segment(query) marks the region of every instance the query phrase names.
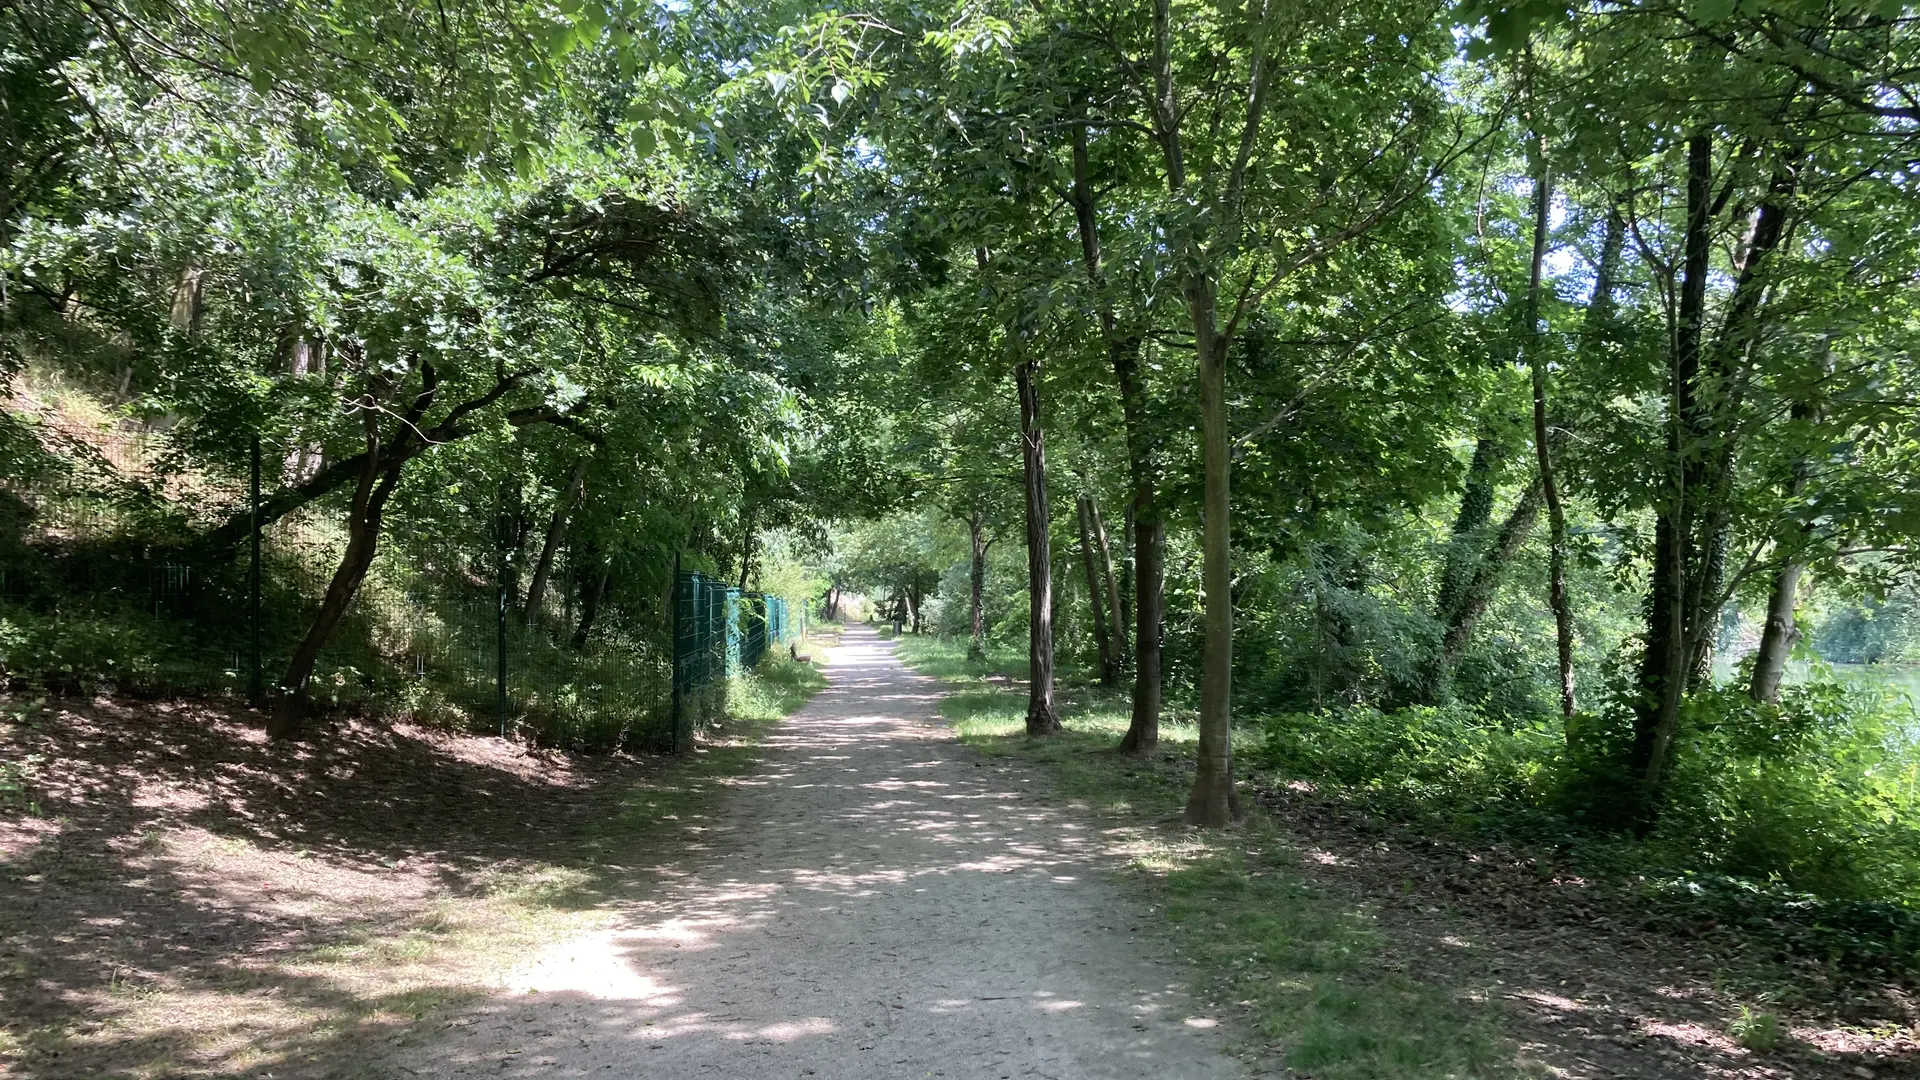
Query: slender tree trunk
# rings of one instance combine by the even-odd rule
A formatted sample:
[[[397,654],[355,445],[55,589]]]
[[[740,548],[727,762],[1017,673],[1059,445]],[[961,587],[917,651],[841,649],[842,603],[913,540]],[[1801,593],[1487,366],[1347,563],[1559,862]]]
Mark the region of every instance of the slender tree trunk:
[[[1790,558],[1776,573],[1771,587],[1765,622],[1749,685],[1749,695],[1755,702],[1777,703],[1787,659],[1800,636],[1794,618],[1800,580],[1805,568],[1805,562]]]
[[[969,583],[969,660],[977,662],[984,659],[984,608],[983,604],[987,551],[990,541],[986,539],[982,513],[977,509],[965,520],[969,528],[970,550]]]
[[[1443,626],[1441,644],[1426,691],[1430,703],[1447,698],[1454,670],[1507,570],[1533,528],[1544,498],[1538,470],[1492,539],[1481,550],[1461,540],[1489,523],[1494,499],[1492,479],[1494,448],[1484,439],[1477,444],[1447,558],[1436,614]],[[1607,216],[1591,299],[1583,316],[1580,348],[1583,361],[1594,362],[1610,334],[1613,320],[1614,298],[1626,233],[1624,219],[1616,211]],[[1549,446],[1556,448],[1565,441],[1565,430],[1549,440]]]
[[[1809,523],[1796,527],[1798,546],[1782,550],[1782,562],[1771,584],[1766,617],[1749,684],[1749,695],[1755,701],[1769,704],[1777,702],[1787,659],[1800,636],[1794,619],[1800,583],[1806,564],[1802,551],[1813,530]],[[1802,496],[1814,463],[1803,457],[1794,462],[1786,493],[1795,502]],[[1803,423],[1817,422],[1821,414],[1820,408],[1810,401],[1800,400],[1792,408],[1792,419]],[[1826,371],[1831,372],[1831,355],[1825,362]]]
[[[1120,621],[1123,628],[1132,627],[1134,618],[1133,609],[1135,561],[1135,523],[1132,503],[1129,499],[1123,510],[1123,521],[1116,575],[1118,580]],[[1129,640],[1129,663],[1132,664],[1132,644]]]
[[[1218,333],[1215,287],[1211,279],[1191,278],[1185,288],[1195,332],[1201,411],[1201,438],[1204,468],[1202,565],[1204,638],[1196,773],[1184,817],[1189,824],[1221,827],[1241,817],[1233,776],[1231,742],[1232,623],[1228,421],[1225,392],[1226,343]]]
[[[1554,472],[1549,436],[1545,337],[1540,326],[1543,268],[1549,237],[1550,186],[1549,169],[1541,137],[1537,131],[1530,133],[1528,152],[1533,159],[1533,242],[1527,295],[1524,310],[1524,330],[1531,380],[1534,445],[1543,503],[1547,509],[1549,524],[1549,602],[1555,619],[1557,668],[1563,718],[1571,722],[1577,706],[1573,664],[1574,628],[1565,577],[1566,519]]]
[[[298,383],[310,376],[325,374],[325,342],[310,341],[304,333],[294,332],[288,350],[288,370]],[[324,444],[319,442],[302,442],[297,439],[286,455],[284,473],[288,485],[301,485],[312,479],[324,465]]]
[[[1076,501],[1080,544],[1089,593],[1089,610],[1100,663],[1100,680],[1103,685],[1116,685],[1118,678],[1118,668],[1110,635],[1110,627],[1103,609],[1102,588],[1092,536],[1091,501],[1087,495],[1080,495]]]
[[[753,524],[753,507],[749,504],[742,508],[742,523],[743,533],[740,574],[738,588],[744,594],[747,590],[755,540],[755,532]]]
[[[524,607],[524,619],[527,626],[531,627],[537,624],[554,562],[567,534],[571,514],[582,495],[589,459],[584,456],[571,468],[566,486],[557,501],[535,565]]]
[[[1106,612],[1108,619],[1109,635],[1117,676],[1126,668],[1128,651],[1120,592],[1114,568],[1114,561],[1108,536],[1097,502],[1089,495],[1088,502],[1094,538],[1098,548],[1100,566],[1107,599]]]
[[[345,615],[373,563],[381,530],[384,507],[398,482],[405,461],[404,457],[381,468],[373,463],[378,461],[377,443],[370,439],[369,467],[358,484],[348,518],[348,543],[308,631],[294,652],[280,683],[267,726],[268,737],[278,740],[299,739],[310,707],[308,688],[320,652]]]
[[[1161,681],[1164,560],[1165,553],[1164,528],[1158,517],[1145,521],[1135,520],[1135,578],[1138,584],[1135,599],[1135,675],[1130,726],[1118,748],[1123,752],[1138,754],[1151,753],[1157,746],[1162,687]]]
[[[1022,361],[1015,370],[1019,398],[1029,579],[1029,699],[1025,728],[1030,736],[1050,735],[1062,730],[1054,705],[1054,662],[1052,574],[1049,527],[1050,511],[1045,466],[1044,440],[1035,370],[1030,361]]]
[[[611,563],[603,563],[599,571],[592,579],[582,595],[581,614],[578,624],[572,635],[571,645],[576,651],[584,649],[588,643],[591,632],[605,599],[611,580]],[[671,597],[672,587],[670,583],[669,592]]]
[[[1134,581],[1134,677],[1129,728],[1118,748],[1125,753],[1146,753],[1157,747],[1162,691],[1161,682],[1164,530],[1159,515],[1153,469],[1152,434],[1147,423],[1145,390],[1140,370],[1141,336],[1122,331],[1113,305],[1105,296],[1095,199],[1090,177],[1086,127],[1076,125],[1073,152],[1074,177],[1071,195],[1082,252],[1082,265],[1095,289],[1101,293],[1100,310],[1101,327],[1120,394],[1133,492],[1130,516],[1135,536]]]

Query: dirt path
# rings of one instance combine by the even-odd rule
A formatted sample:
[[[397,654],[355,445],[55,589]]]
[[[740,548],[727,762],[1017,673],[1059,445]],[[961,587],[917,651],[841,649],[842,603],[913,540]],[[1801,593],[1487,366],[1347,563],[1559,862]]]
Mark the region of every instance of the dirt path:
[[[738,780],[701,844],[686,852],[650,901],[630,905],[617,928],[566,943],[517,974],[504,994],[401,1062],[409,1074],[431,1076],[862,1077],[1227,1078],[1243,1073],[1220,1049],[1223,1034],[1176,986],[1182,972],[1166,949],[1130,932],[1157,918],[1104,879],[1109,864],[1088,824],[1038,796],[1039,773],[979,758],[935,724],[937,684],[909,672],[871,632],[854,627],[830,659],[831,685],[772,735],[756,771]]]

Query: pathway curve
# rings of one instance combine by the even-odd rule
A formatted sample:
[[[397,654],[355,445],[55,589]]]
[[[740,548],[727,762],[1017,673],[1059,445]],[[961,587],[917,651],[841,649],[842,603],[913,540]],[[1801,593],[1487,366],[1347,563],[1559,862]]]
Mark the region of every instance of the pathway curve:
[[[615,928],[569,942],[529,965],[504,995],[403,1064],[412,1075],[676,1078],[995,1078],[1219,1080],[1244,1074],[1220,1049],[1221,1033],[1176,986],[1182,970],[1146,929],[1157,917],[1106,880],[1112,861],[1088,822],[1043,796],[1044,777],[1027,766],[982,758],[937,723],[938,683],[908,671],[871,631],[854,626],[829,658],[829,686],[773,733],[755,770],[735,781],[704,837]]]

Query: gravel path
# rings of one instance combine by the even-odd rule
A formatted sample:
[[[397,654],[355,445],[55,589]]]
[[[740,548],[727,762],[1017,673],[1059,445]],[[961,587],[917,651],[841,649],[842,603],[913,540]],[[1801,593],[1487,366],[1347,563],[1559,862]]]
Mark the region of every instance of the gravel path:
[[[1130,932],[1158,918],[1105,880],[1112,863],[1089,824],[1045,797],[1040,773],[974,754],[937,725],[938,684],[909,672],[872,633],[856,626],[830,656],[830,686],[771,735],[756,771],[736,780],[704,839],[664,876],[650,898],[624,908],[619,926],[554,948],[514,977],[512,987],[401,1063],[409,1076],[826,1078],[1226,1078],[1244,1075],[1220,1050],[1223,1033],[1176,986],[1183,971],[1163,947]]]

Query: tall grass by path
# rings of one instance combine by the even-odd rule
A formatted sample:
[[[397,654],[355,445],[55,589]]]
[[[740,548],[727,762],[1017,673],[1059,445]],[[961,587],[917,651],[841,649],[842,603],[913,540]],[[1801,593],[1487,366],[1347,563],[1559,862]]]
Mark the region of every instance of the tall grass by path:
[[[1093,813],[1130,859],[1129,881],[1140,887],[1197,973],[1196,990],[1211,1006],[1240,1018],[1244,1055],[1282,1060],[1288,1068],[1324,1080],[1428,1080],[1536,1075],[1503,1036],[1494,1006],[1471,989],[1425,986],[1384,964],[1384,938],[1370,909],[1334,899],[1298,873],[1299,858],[1279,829],[1256,810],[1244,828],[1210,833],[1179,825],[1197,731],[1188,723],[1162,724],[1160,752],[1144,760],[1112,751],[1128,725],[1125,695],[1070,680],[1059,685],[1063,735],[1031,740],[1024,731],[1025,689],[1017,682],[1025,657],[994,651],[983,661],[968,660],[964,642],[905,635],[896,648],[910,667],[950,683],[940,711],[964,742],[990,756],[1016,757],[1045,765],[1063,797]]]

